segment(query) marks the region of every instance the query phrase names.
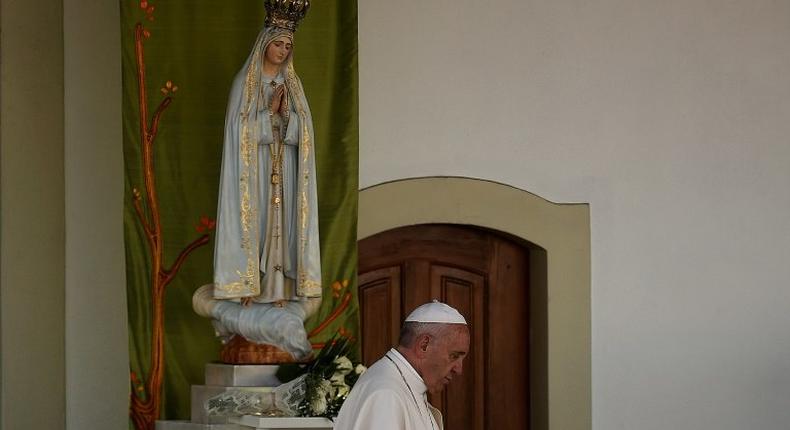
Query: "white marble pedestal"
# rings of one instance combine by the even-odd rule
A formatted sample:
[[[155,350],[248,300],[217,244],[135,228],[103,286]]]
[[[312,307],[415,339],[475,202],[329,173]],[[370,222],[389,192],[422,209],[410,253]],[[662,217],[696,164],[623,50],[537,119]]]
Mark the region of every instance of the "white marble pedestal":
[[[279,430],[283,429],[302,430],[333,429],[333,422],[327,418],[281,417],[270,418],[246,415],[248,416],[229,418],[229,422],[241,425],[244,429],[269,430]]]
[[[267,418],[247,415],[249,416],[235,417],[229,418],[229,423],[221,424],[210,424],[196,423],[184,421],[157,421],[155,430],[265,430],[329,430],[333,428],[333,424],[331,420],[324,418],[305,418],[299,417]]]
[[[191,421],[176,421],[172,420],[156,422],[156,430],[268,430],[291,429],[295,430],[306,429],[329,429],[333,427],[331,420],[320,418],[277,417],[275,418],[254,416],[232,417],[208,417],[203,406],[205,400],[229,389],[247,389],[257,391],[266,391],[280,384],[275,375],[278,366],[248,365],[229,365],[212,363],[206,366],[205,377],[205,385],[198,385],[192,386],[191,408]]]
[[[156,421],[155,428],[157,430],[250,430],[250,427],[240,425],[231,423],[217,424],[212,424],[196,423],[188,421],[178,420],[168,420],[166,421]]]
[[[260,392],[270,390],[279,385],[280,381],[276,377],[276,372],[279,366],[273,365],[234,365],[210,363],[205,366],[205,385],[192,385],[191,390],[191,422],[206,424],[221,424],[229,422],[226,417],[208,417],[203,405],[206,400],[230,389],[247,389]]]

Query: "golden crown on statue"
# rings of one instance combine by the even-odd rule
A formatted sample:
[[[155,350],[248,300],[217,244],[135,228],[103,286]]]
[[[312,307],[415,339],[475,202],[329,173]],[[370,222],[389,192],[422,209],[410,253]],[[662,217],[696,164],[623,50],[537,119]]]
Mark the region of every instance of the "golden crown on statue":
[[[265,22],[265,27],[276,27],[286,29],[292,31],[296,31],[299,21],[305,17],[310,6],[309,0],[265,0],[264,5],[267,12],[267,16]]]

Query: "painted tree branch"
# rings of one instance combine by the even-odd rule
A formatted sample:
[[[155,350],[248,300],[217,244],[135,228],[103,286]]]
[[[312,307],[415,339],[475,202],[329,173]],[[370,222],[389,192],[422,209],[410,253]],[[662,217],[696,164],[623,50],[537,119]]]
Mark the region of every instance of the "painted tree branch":
[[[311,338],[319,334],[335,320],[339,316],[344,312],[349,305],[352,295],[349,291],[344,296],[342,301],[330,315],[321,323],[308,334],[308,338]]]
[[[144,229],[147,237],[150,237],[152,230],[150,223],[146,217],[144,213],[140,202],[141,198],[139,191],[135,188],[133,191],[133,206],[140,222]]]
[[[135,210],[144,230],[149,247],[151,268],[150,276],[152,309],[150,369],[144,383],[132,390],[130,401],[130,416],[134,425],[137,430],[153,430],[161,411],[161,395],[164,373],[164,301],[166,288],[175,277],[186,259],[194,250],[208,243],[210,239],[208,234],[201,235],[183,249],[168,269],[163,269],[163,241],[155,175],[153,150],[163,113],[172,102],[172,98],[168,96],[161,101],[148,124],[148,100],[146,91],[145,62],[143,39],[147,34],[139,22],[135,27],[135,50],[140,116],[140,138],[147,212],[143,209],[141,194],[136,188],[133,192],[133,202]],[[136,375],[132,374],[132,384],[137,383]]]
[[[170,269],[163,271],[166,276],[163,281],[166,285],[170,283],[185,259],[186,259],[191,252],[200,247],[208,243],[210,239],[209,235],[206,234],[201,236],[188,245],[181,252],[177,257]]]
[[[168,107],[172,100],[172,97],[165,97],[160,104],[157,109],[152,119],[152,124],[150,128],[150,133],[153,137],[158,133],[158,129],[160,118],[165,109]],[[153,144],[153,138],[152,141]]]

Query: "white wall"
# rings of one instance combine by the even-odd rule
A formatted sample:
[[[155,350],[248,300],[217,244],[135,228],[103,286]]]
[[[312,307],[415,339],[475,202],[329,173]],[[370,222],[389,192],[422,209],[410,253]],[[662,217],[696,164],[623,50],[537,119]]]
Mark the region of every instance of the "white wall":
[[[790,288],[790,190],[790,3],[770,1],[613,1],[438,0],[430,1],[359,1],[360,77],[360,187],[402,178],[441,175],[483,178],[516,186],[557,202],[590,202],[592,223],[593,428],[597,430],[630,429],[781,429],[790,421]]]

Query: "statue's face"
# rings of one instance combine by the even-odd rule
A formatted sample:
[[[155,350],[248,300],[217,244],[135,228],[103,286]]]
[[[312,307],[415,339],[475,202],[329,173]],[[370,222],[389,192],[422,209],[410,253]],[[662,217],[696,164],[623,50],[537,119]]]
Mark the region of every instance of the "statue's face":
[[[269,43],[266,49],[265,56],[265,61],[278,66],[283,64],[283,63],[288,57],[292,49],[292,40],[286,36],[279,36]]]

